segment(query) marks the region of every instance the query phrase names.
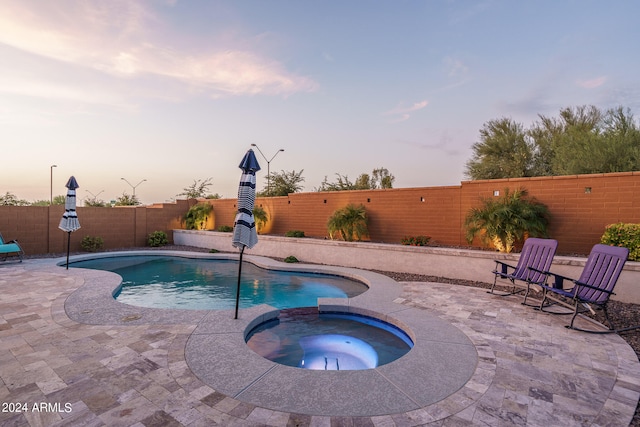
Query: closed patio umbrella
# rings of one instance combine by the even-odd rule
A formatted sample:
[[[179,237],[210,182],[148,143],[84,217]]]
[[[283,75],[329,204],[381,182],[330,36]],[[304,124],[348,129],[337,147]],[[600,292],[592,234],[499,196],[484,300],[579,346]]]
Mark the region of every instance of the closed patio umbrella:
[[[255,193],[256,181],[255,174],[260,168],[253,150],[249,149],[243,158],[239,166],[243,172],[239,184],[237,206],[237,214],[235,220],[232,242],[233,246],[240,249],[239,266],[236,297],[235,314],[234,320],[238,318],[238,313],[240,293],[240,285],[243,253],[246,247],[252,248],[258,241],[253,214],[253,210],[255,201]]]
[[[68,269],[69,262],[70,242],[70,238],[71,232],[75,231],[81,227],[76,212],[76,190],[79,186],[74,176],[71,176],[66,184],[66,188],[68,189],[65,201],[65,211],[59,225],[60,229],[68,233],[67,252],[67,259],[66,268]]]

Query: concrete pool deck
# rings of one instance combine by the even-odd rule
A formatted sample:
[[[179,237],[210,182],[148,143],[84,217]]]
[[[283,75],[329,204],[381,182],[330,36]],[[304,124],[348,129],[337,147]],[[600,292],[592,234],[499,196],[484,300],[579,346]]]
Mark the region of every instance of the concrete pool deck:
[[[402,411],[371,378],[359,382],[362,374],[378,371],[314,372],[265,364],[266,370],[246,380],[230,374],[225,381],[223,372],[254,369],[266,360],[254,354],[230,359],[245,328],[273,312],[264,306],[241,310],[239,322],[217,318],[221,313],[142,309],[83,295],[93,281],[109,292],[118,284],[110,273],[56,267],[53,259],[0,264],[0,399],[8,411],[0,411],[0,425],[309,425],[545,425],[627,425],[633,416],[640,392],[640,365],[633,350],[617,335],[594,336],[563,328],[565,320],[521,306],[518,298],[497,298],[480,289],[433,283],[407,282],[384,298],[352,303],[353,311],[373,310],[405,324],[417,322],[410,327],[420,343],[428,330],[447,332],[429,344],[456,342],[473,348],[476,359],[473,370],[458,388],[440,400],[435,393],[432,402],[414,402],[422,394],[429,395],[429,387],[447,389],[440,379],[431,384],[415,372],[399,369],[395,381],[390,372],[376,374],[390,384],[422,378],[423,393],[410,394],[411,387],[400,384],[392,392],[420,406]],[[313,396],[318,389],[345,390],[335,406],[312,407],[320,401]],[[347,396],[360,397],[359,412],[351,414],[340,407]],[[216,362],[205,355],[213,345],[219,361],[226,360],[228,364],[214,376]],[[296,380],[290,376],[293,370],[302,374]],[[446,352],[446,359],[455,360],[456,354]],[[436,370],[445,378],[448,371],[441,368]],[[325,301],[326,306],[345,302]]]

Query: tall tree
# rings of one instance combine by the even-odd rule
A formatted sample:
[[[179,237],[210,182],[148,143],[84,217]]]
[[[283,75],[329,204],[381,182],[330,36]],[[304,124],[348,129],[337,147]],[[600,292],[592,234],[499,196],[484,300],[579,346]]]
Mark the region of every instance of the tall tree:
[[[0,206],[27,206],[31,204],[27,201],[23,199],[18,199],[14,194],[7,191],[5,195],[0,195]]]
[[[617,172],[640,170],[640,127],[629,110],[620,107],[602,112],[596,106],[584,106],[562,108],[557,117],[540,116],[527,131],[521,125],[505,118],[487,122],[480,131],[480,141],[473,145],[473,156],[466,164],[466,175],[471,179],[487,179],[534,176],[565,175]]]
[[[473,152],[472,158],[467,162],[465,174],[472,180],[523,177],[530,176],[533,154],[533,146],[529,141],[522,125],[509,118],[504,118],[492,120],[484,124],[480,132],[480,141],[473,144],[472,148]]]
[[[617,172],[637,170],[640,168],[640,136],[637,124],[629,110],[625,110],[621,107],[602,112],[594,106],[582,106],[574,108],[566,108],[560,111],[560,118],[554,122],[554,127],[550,132],[553,155],[551,163],[552,175],[567,175]]]
[[[256,194],[260,197],[264,197],[285,196],[291,193],[300,192],[303,188],[302,182],[306,179],[302,176],[303,170],[297,172],[293,170],[289,172],[282,170],[280,173],[276,172],[271,172],[268,180],[263,191]]]
[[[194,180],[193,184],[189,186],[184,188],[182,193],[177,194],[177,196],[184,196],[188,199],[205,198],[207,194],[208,189],[212,184],[212,177],[202,180]]]
[[[351,182],[347,175],[343,175],[336,173],[337,177],[336,182],[328,182],[326,175],[320,187],[315,188],[315,191],[333,191],[356,190],[364,190],[382,188],[392,188],[395,177],[386,168],[382,167],[373,170],[371,174],[363,173],[356,178],[355,182]]]
[[[370,183],[370,188],[375,189],[379,188],[388,189],[393,187],[393,183],[395,180],[395,178],[386,168],[382,167],[374,169],[372,173],[372,177]]]
[[[115,206],[136,206],[141,204],[135,195],[129,195],[125,192],[123,192],[122,196],[121,196],[116,199]]]

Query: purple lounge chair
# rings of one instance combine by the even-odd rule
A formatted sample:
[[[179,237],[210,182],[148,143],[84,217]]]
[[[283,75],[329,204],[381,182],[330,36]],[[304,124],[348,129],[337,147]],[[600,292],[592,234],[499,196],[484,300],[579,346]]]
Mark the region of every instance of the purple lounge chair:
[[[567,328],[593,333],[612,333],[625,331],[639,328],[635,327],[622,329],[616,329],[608,315],[607,304],[624,266],[628,256],[629,250],[623,247],[609,246],[602,244],[595,244],[587,260],[580,278],[576,280],[561,275],[548,272],[546,272],[555,278],[552,286],[542,285],[543,291],[542,300],[539,309],[554,314],[574,314]],[[574,322],[578,314],[588,311],[595,313],[591,305],[603,310],[608,330],[602,331],[583,329],[574,326]],[[546,310],[545,308],[559,302],[573,307],[573,313],[558,313]],[[567,290],[563,289],[564,280],[574,282],[573,288]],[[562,301],[560,297],[564,297],[567,301]]]
[[[493,284],[488,293],[504,296],[525,292],[523,304],[525,304],[532,284],[541,285],[545,283],[548,277],[548,271],[550,267],[557,248],[557,241],[552,239],[532,238],[527,238],[524,243],[523,248],[516,266],[512,266],[501,261],[495,260],[496,266],[492,273],[495,275]],[[513,286],[512,291],[505,293],[499,293],[495,291],[498,278],[509,280]]]

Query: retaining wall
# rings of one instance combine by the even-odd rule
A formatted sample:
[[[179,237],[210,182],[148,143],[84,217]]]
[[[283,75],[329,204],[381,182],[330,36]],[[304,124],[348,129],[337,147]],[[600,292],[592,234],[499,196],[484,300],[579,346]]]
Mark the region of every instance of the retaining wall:
[[[475,250],[428,247],[415,247],[396,244],[381,244],[366,242],[342,242],[309,238],[293,238],[260,235],[258,244],[244,253],[282,258],[294,255],[299,261],[304,262],[396,272],[411,273],[492,283],[494,275],[490,272],[495,268],[495,260],[500,260],[515,266],[519,255]],[[173,236],[176,244],[212,249],[227,252],[239,252],[232,245],[232,233],[224,233],[209,231],[174,230]],[[640,262],[628,262],[616,286],[616,294],[611,298],[625,302],[640,304]],[[579,277],[587,258],[577,257],[555,256],[551,271],[571,277]]]

